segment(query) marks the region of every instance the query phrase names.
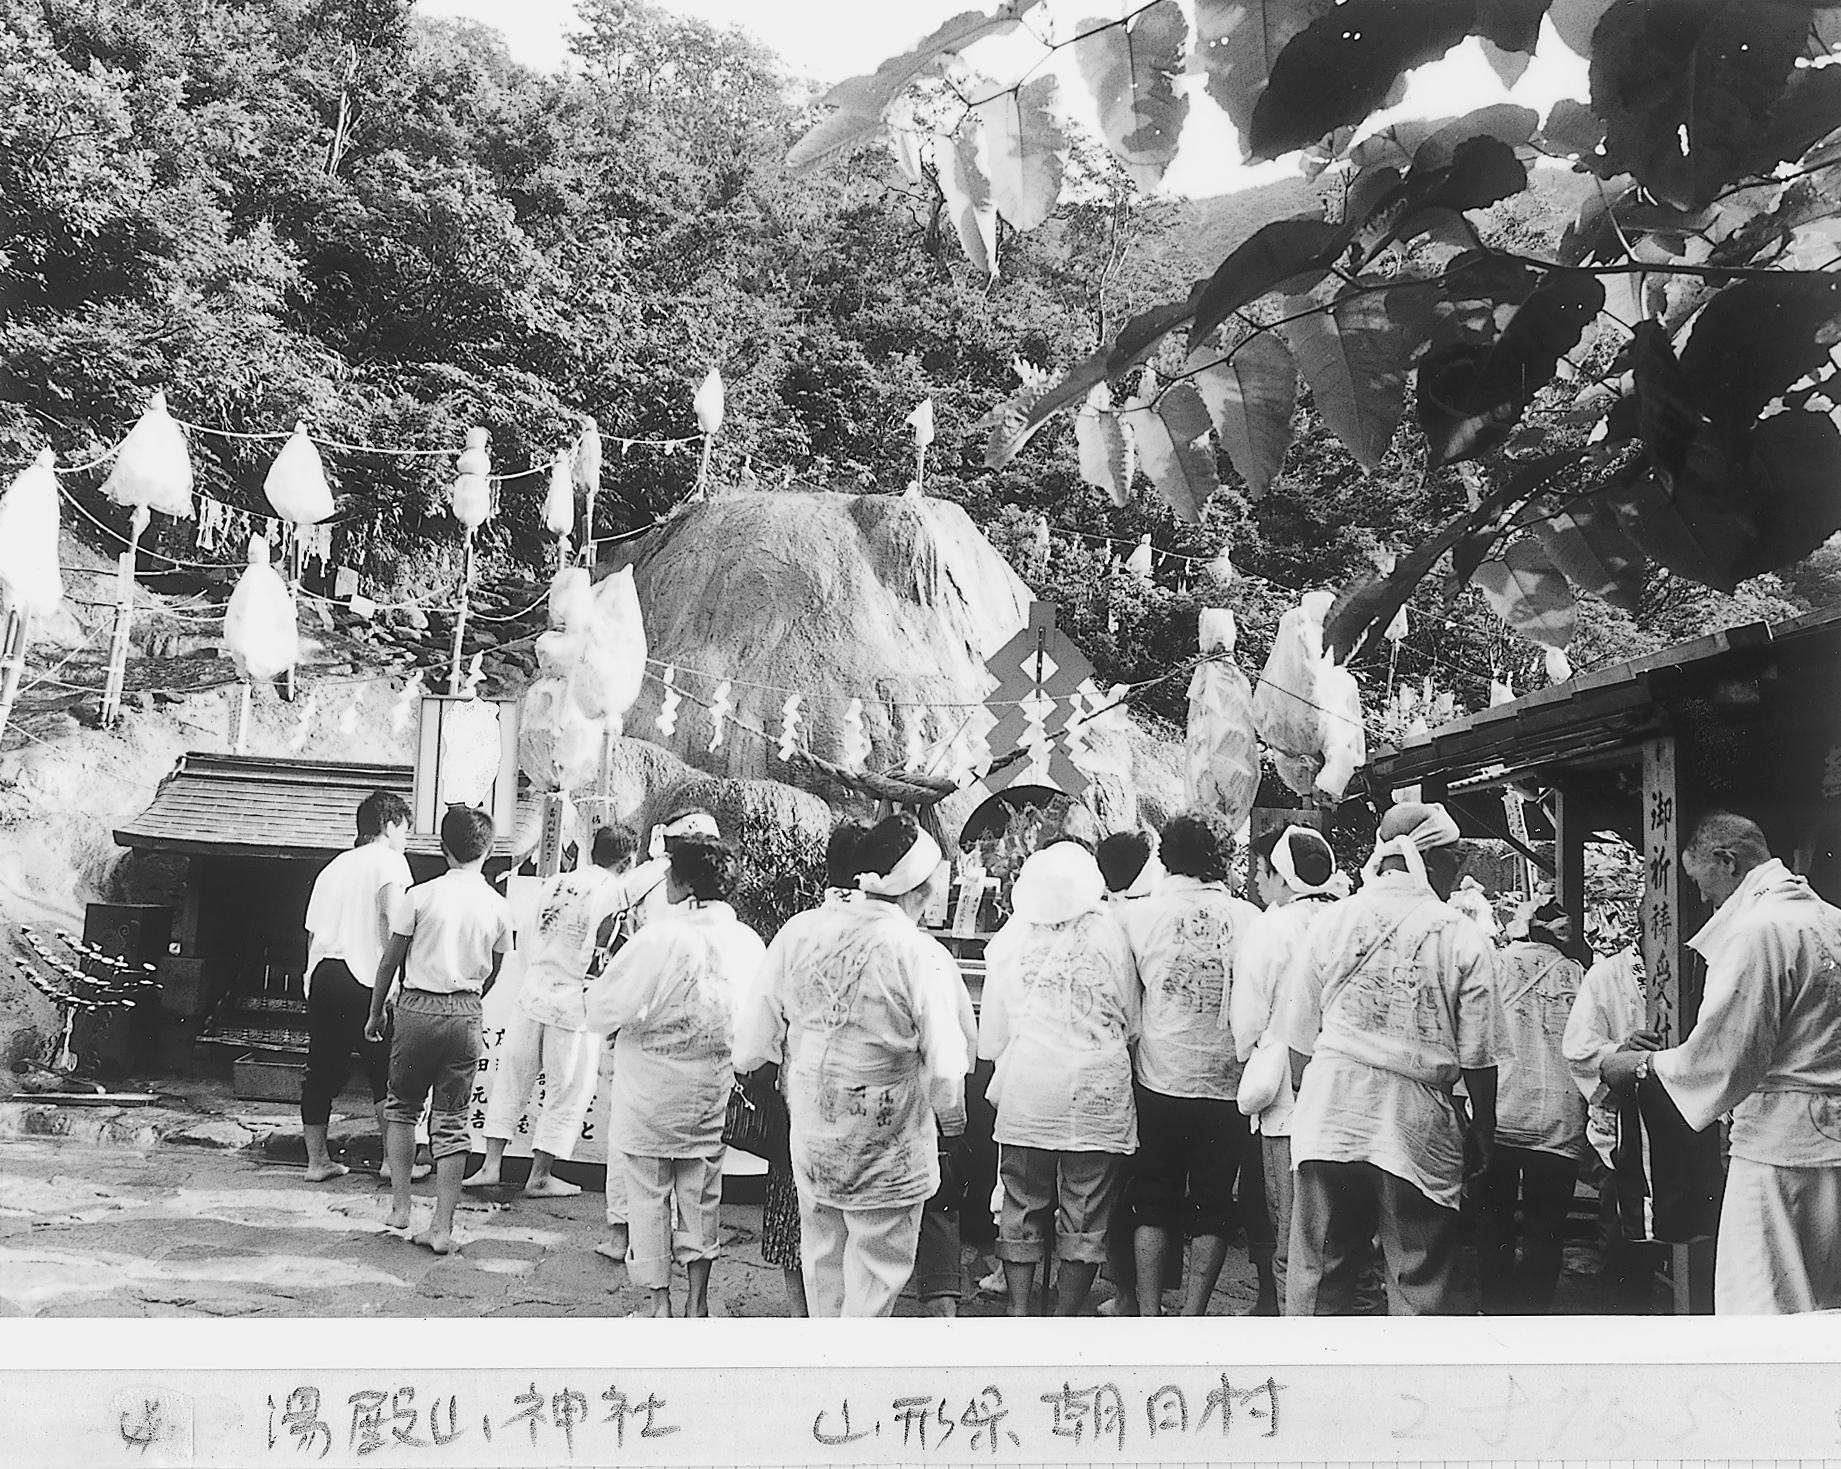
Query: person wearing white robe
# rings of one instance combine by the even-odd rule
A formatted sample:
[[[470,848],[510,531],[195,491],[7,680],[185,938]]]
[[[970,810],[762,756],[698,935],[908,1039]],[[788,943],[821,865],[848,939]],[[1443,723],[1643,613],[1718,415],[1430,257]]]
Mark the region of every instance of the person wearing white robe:
[[[706,1316],[709,1273],[719,1252],[723,1122],[734,1076],[735,1014],[761,966],[766,947],[724,899],[734,884],[734,856],[724,844],[704,838],[688,838],[671,851],[668,879],[671,913],[649,924],[623,948],[588,992],[586,1008],[590,1028],[617,1033],[610,1103],[609,1141],[623,1157],[629,1219],[628,1275],[634,1284],[652,1291],[652,1315],[670,1315],[669,1279],[673,1260],[685,1266],[688,1282],[685,1316]],[[671,1228],[674,1202],[679,1227]]]
[[[1312,931],[1309,974],[1289,993],[1280,1023],[1300,1081],[1292,1119],[1294,1202],[1285,1308],[1287,1315],[1345,1314],[1353,1305],[1360,1265],[1379,1226],[1391,1314],[1450,1313],[1459,1203],[1466,1183],[1486,1170],[1493,1147],[1497,1067],[1506,1050],[1505,1025],[1493,984],[1493,948],[1477,926],[1444,903],[1462,860],[1457,827],[1441,805],[1405,803],[1384,814],[1362,891],[1335,906]],[[1451,1092],[1461,1076],[1470,1102],[1471,1125],[1463,1126]]]
[[[1129,1044],[1137,1038],[1140,988],[1127,937],[1104,903],[1105,884],[1093,856],[1079,843],[1062,840],[1030,855],[1017,875],[1010,919],[986,946],[987,978],[978,1037],[979,1055],[996,1063],[989,1094],[995,1108],[1003,1200],[998,1247],[1013,1316],[1029,1316],[1034,1277],[1051,1250],[1058,1263],[1055,1315],[1078,1316],[1105,1256],[1108,1231],[1122,1186],[1121,1164],[1138,1146]]]
[[[1652,1072],[1692,1130],[1703,1130],[1730,1112],[1730,1162],[1718,1231],[1714,1286],[1715,1314],[1777,1314],[1841,1308],[1841,913],[1771,855],[1760,827],[1727,811],[1703,817],[1682,856],[1682,867],[1716,911],[1689,943],[1707,962],[1698,1021],[1682,1045],[1653,1052],[1619,1051],[1604,1059],[1600,1072],[1611,1090],[1626,1094]]]
[[[517,1006],[504,1039],[482,1129],[486,1142],[485,1163],[463,1186],[474,1189],[499,1186],[504,1153],[540,1075],[544,1078],[543,1103],[532,1133],[532,1164],[523,1192],[528,1197],[567,1197],[580,1193],[580,1187],[553,1176],[553,1163],[571,1158],[595,1091],[601,1038],[588,1028],[585,1003],[591,965],[625,912],[665,877],[667,863],[660,858],[627,872],[636,842],[631,829],[615,824],[596,830],[588,866],[552,877],[544,886],[530,957],[520,977]]]
[[[1293,1202],[1291,1120],[1295,1099],[1285,1041],[1275,1024],[1292,986],[1302,984],[1308,969],[1311,932],[1336,899],[1328,887],[1335,874],[1335,858],[1325,839],[1311,828],[1293,826],[1270,832],[1253,844],[1255,883],[1265,907],[1249,929],[1237,955],[1228,1016],[1238,1058],[1246,1069],[1262,1046],[1274,1053],[1269,1060],[1278,1084],[1271,1100],[1251,1117],[1260,1148],[1268,1211],[1275,1242],[1268,1268],[1263,1270],[1254,1315],[1282,1315]],[[1243,1084],[1240,1107],[1245,1111],[1247,1099]]]
[[[738,1030],[737,1067],[744,1071],[779,1062],[789,1111],[791,1155],[800,1202],[801,1254],[812,1317],[888,1316],[913,1268],[923,1202],[940,1188],[938,1137],[964,1135],[964,1080],[970,1065],[955,998],[956,965],[943,946],[918,929],[940,861],[940,850],[907,813],[897,813],[866,833],[858,849],[860,901],[817,911],[782,927],[768,950]]]
[[[1478,1186],[1477,1239],[1482,1310],[1487,1314],[1546,1315],[1551,1309],[1563,1262],[1563,1225],[1572,1202],[1585,1143],[1586,1107],[1562,1052],[1562,1041],[1583,977],[1583,967],[1565,951],[1572,935],[1571,916],[1554,900],[1533,908],[1525,936],[1511,941],[1496,956],[1496,988],[1507,1021],[1511,1053],[1499,1067],[1494,1157]],[[1518,1204],[1521,1218],[1519,1251],[1516,1224]]]
[[[1624,1238],[1613,1157],[1618,1133],[1618,1109],[1600,1072],[1605,1058],[1627,1047],[1652,1050],[1659,1047],[1659,1038],[1645,1027],[1647,1011],[1641,960],[1634,947],[1625,945],[1592,964],[1585,974],[1562,1037],[1562,1051],[1575,1083],[1587,1103],[1586,1137],[1598,1174],[1600,1201],[1599,1240],[1600,1249],[1599,1284],[1621,1313],[1637,1313],[1647,1308],[1663,1246]],[[1622,936],[1613,930],[1613,944]]]

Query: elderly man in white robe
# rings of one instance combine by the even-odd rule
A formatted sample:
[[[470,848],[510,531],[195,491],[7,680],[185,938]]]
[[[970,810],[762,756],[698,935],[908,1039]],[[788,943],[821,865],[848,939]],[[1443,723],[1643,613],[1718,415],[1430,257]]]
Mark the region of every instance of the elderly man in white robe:
[[[809,1309],[812,1317],[887,1317],[913,1269],[924,1203],[941,1185],[937,1137],[964,1135],[964,1081],[971,1062],[958,1011],[956,965],[945,949],[917,928],[942,858],[938,845],[903,812],[866,832],[856,852],[864,900],[820,911],[776,934],[738,1029],[736,1067],[743,1072],[780,1062],[789,1110],[791,1157],[800,1201],[801,1249]]]
[[[1706,960],[1707,972],[1697,1023],[1685,1043],[1667,1050],[1614,1052],[1601,1062],[1601,1077],[1612,1090],[1627,1095],[1652,1073],[1691,1129],[1703,1130],[1730,1112],[1730,1163],[1719,1224],[1713,1303],[1716,1314],[1781,1314],[1841,1308],[1841,913],[1771,855],[1761,828],[1743,816],[1721,811],[1703,817],[1682,857],[1682,867],[1716,911],[1689,943]]]
[[[1479,929],[1445,903],[1462,861],[1457,826],[1440,805],[1406,803],[1385,813],[1362,891],[1331,909],[1312,931],[1310,973],[1289,995],[1281,1029],[1292,1052],[1298,1091],[1292,1121],[1294,1192],[1286,1315],[1346,1314],[1353,1306],[1359,1271],[1379,1227],[1391,1314],[1449,1314],[1460,1201],[1467,1182],[1482,1175],[1493,1153],[1497,1067],[1505,1052],[1506,1025],[1494,987],[1492,947]],[[1471,1104],[1467,1130],[1452,1093],[1461,1076]]]

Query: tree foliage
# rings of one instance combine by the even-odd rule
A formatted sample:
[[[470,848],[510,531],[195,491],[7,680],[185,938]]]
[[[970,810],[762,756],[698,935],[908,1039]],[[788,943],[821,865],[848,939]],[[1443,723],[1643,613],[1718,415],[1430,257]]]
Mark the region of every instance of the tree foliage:
[[[1821,0],[1196,0],[1194,30],[1173,0],[1158,0],[1109,23],[1039,9],[1049,51],[1072,45],[1113,155],[1140,183],[1154,183],[1177,151],[1190,101],[1170,88],[1186,52],[1253,159],[1303,151],[1305,170],[1341,179],[1341,209],[1270,220],[1183,292],[1128,319],[1094,350],[1063,343],[1057,380],[1031,383],[996,413],[986,463],[1005,466],[1052,416],[1075,407],[1083,475],[1117,499],[1130,471],[1122,439],[1178,518],[1199,521],[1213,486],[1210,428],[1255,497],[1273,481],[1304,386],[1317,414],[1366,474],[1380,474],[1412,413],[1407,449],[1426,487],[1461,482],[1466,501],[1392,564],[1349,580],[1325,631],[1342,657],[1378,637],[1421,580],[1447,565],[1449,591],[1474,582],[1512,627],[1555,648],[1573,634],[1576,594],[1637,607],[1656,569],[1722,590],[1800,560],[1841,527],[1841,441],[1827,389],[1841,328],[1841,140],[1841,6]],[[1559,102],[1545,121],[1514,105],[1358,132],[1398,95],[1403,76],[1475,36],[1506,80],[1520,75],[1550,13],[1559,40],[1589,61],[1590,98]],[[1543,156],[1591,180],[1558,247],[1536,251],[1485,233],[1480,212],[1524,193]],[[861,101],[895,76],[887,69],[833,92],[858,140],[876,131]],[[926,75],[958,41],[937,37],[901,61],[906,84]],[[807,139],[835,139],[842,112],[818,122]],[[1136,394],[1114,408],[1120,380],[1135,372]],[[884,112],[899,101],[898,85],[875,93]],[[986,24],[1012,24],[1016,6]]]

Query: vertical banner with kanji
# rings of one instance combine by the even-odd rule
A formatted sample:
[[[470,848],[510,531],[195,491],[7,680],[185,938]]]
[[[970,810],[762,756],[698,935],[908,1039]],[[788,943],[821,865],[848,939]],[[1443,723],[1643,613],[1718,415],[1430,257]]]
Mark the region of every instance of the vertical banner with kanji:
[[[1680,1001],[1679,947],[1680,879],[1678,864],[1680,840],[1675,741],[1671,736],[1644,743],[1642,813],[1644,871],[1640,918],[1642,955],[1645,967],[1649,1026],[1659,1032],[1666,1047],[1678,1043]]]

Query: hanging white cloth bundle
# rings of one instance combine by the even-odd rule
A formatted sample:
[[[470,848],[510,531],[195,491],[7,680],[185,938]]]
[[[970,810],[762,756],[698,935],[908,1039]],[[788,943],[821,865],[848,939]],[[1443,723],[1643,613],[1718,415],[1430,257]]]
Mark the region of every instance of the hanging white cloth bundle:
[[[39,617],[56,613],[63,595],[58,549],[59,513],[53,451],[46,447],[13,481],[0,501],[0,580],[15,607]]]
[[[1253,700],[1253,713],[1259,738],[1269,748],[1282,779],[1298,795],[1310,792],[1323,762],[1322,723],[1316,695],[1317,668],[1322,660],[1322,622],[1334,600],[1331,591],[1312,591],[1282,616]]]
[[[1237,636],[1232,612],[1225,609],[1205,609],[1199,614],[1201,653],[1217,656],[1196,666],[1190,684],[1185,756],[1185,798],[1189,805],[1222,813],[1230,827],[1237,828],[1249,817],[1260,777],[1258,746],[1253,723],[1252,694],[1246,676],[1231,659]]]
[[[262,537],[252,537],[249,546],[249,562],[231,596],[225,612],[224,638],[242,678],[249,681],[269,680],[285,672],[298,661],[299,643],[294,601],[284,580],[269,563],[269,546]]]
[[[155,391],[145,411],[123,441],[103,490],[115,503],[158,511],[179,518],[192,518],[194,511],[192,498],[193,474],[187,445],[180,427],[168,412],[163,391]]]
[[[298,526],[315,525],[333,514],[334,504],[318,449],[306,432],[303,424],[299,422],[269,468],[264,484],[265,497],[280,518]]]

